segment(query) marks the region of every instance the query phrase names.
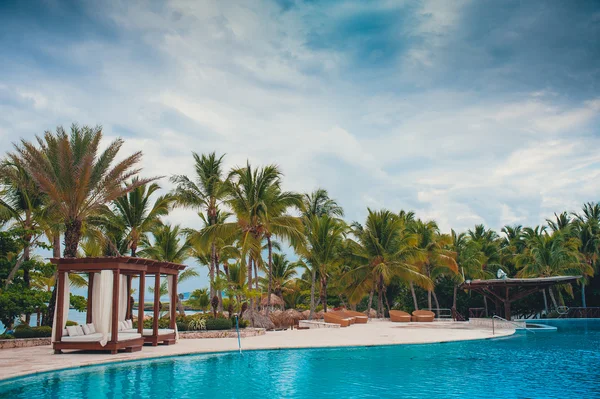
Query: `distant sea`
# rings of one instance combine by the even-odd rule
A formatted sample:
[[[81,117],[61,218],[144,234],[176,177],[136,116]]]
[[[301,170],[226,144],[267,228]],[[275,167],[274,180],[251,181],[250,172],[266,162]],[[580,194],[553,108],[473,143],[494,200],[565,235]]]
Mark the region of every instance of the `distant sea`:
[[[79,324],[85,324],[86,318],[86,312],[80,312],[74,309],[70,309],[68,315],[68,320],[76,322]],[[32,313],[30,324],[32,326],[36,326],[37,322],[37,315]],[[185,312],[187,316],[188,315],[199,313],[201,313],[201,311],[186,310]],[[4,332],[5,327],[0,321],[0,334]],[[152,315],[153,311],[145,311],[145,314],[149,314]],[[134,314],[137,315],[137,309],[134,309]]]

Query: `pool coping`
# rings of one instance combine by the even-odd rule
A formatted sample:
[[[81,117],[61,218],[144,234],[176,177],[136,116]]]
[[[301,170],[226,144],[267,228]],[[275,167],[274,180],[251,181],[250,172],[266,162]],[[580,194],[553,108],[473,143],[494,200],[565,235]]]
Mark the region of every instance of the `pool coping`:
[[[161,355],[132,359],[109,360],[94,364],[85,364],[67,367],[58,367],[50,370],[34,371],[24,373],[6,378],[0,377],[0,385],[27,378],[58,372],[105,366],[112,366],[127,363],[150,361],[161,359],[175,359],[183,357],[204,355],[227,354],[236,352],[240,349],[229,349],[231,350],[199,351],[194,351],[185,353]],[[242,352],[273,351],[300,350],[315,350],[345,348],[372,348],[398,346],[411,346],[434,345],[478,341],[494,340],[518,337],[517,330],[502,330],[495,336],[489,337],[471,338],[456,340],[445,340],[430,342],[369,344],[361,345],[334,345],[312,346],[283,347],[242,349]]]

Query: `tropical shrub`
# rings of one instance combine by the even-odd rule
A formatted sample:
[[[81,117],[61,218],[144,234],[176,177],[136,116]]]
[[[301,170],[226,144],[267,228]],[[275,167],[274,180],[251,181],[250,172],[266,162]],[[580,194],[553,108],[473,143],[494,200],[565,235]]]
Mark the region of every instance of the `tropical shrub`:
[[[205,321],[206,326],[206,330],[227,330],[232,328],[232,323],[230,319],[222,318],[210,318]]]
[[[52,328],[48,326],[44,326],[36,327],[32,328],[23,324],[16,327],[13,334],[15,338],[31,338],[46,337],[50,337],[52,333]]]
[[[13,339],[15,338],[14,335],[5,333],[1,334],[0,335],[0,339]]]
[[[192,318],[191,318],[187,326],[188,330],[195,331],[202,330],[206,330],[206,324],[207,320],[202,318],[196,317]]]
[[[74,321],[69,320],[66,322],[66,326],[76,326],[80,324]]]

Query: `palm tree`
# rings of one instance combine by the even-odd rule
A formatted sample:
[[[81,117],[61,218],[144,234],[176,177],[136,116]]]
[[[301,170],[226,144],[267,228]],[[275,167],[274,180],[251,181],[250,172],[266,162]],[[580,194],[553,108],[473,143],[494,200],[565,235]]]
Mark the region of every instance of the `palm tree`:
[[[36,183],[40,191],[48,196],[48,204],[60,216],[64,230],[64,257],[76,257],[83,224],[87,218],[100,212],[107,204],[139,186],[147,183],[155,179],[139,179],[136,184],[126,184],[127,180],[136,176],[140,170],[135,168],[143,153],[137,152],[121,161],[114,164],[119,151],[123,143],[123,139],[118,139],[109,144],[107,148],[100,153],[99,148],[102,137],[102,127],[91,128],[86,126],[81,128],[73,124],[69,135],[61,126],[57,128],[56,135],[47,130],[43,137],[36,137],[38,146],[23,139],[19,145],[15,145],[16,152],[8,155],[10,162],[21,165]],[[53,319],[56,293],[54,289],[48,309],[48,316],[44,322],[49,325]]]
[[[139,185],[127,194],[116,199],[113,203],[112,213],[108,219],[108,222],[113,224],[126,233],[126,245],[130,248],[132,257],[136,256],[138,246],[143,236],[161,224],[161,216],[167,215],[171,207],[173,201],[173,197],[169,195],[159,196],[152,204],[150,197],[161,188],[157,183]],[[138,178],[134,178],[131,184],[137,186]]]
[[[159,261],[177,263],[182,263],[190,257],[190,243],[185,238],[182,244],[181,240],[183,235],[179,225],[173,226],[169,224],[165,224],[157,227],[152,231],[153,242],[147,239],[142,240],[143,249],[138,253],[142,256]]]
[[[219,213],[219,206],[227,193],[226,178],[224,181],[222,167],[224,155],[217,157],[216,152],[209,153],[211,154],[201,156],[193,152],[193,157],[195,161],[195,179],[191,179],[184,175],[172,176],[171,181],[177,185],[173,192],[177,203],[181,206],[194,209],[198,211],[206,210],[206,221],[208,226],[213,226],[218,223]],[[211,243],[211,251],[209,271],[210,281],[210,295],[211,299],[215,294],[214,283],[215,275],[218,275],[218,263],[217,259],[215,237]]]
[[[378,298],[378,317],[382,317],[384,312],[384,305],[383,300],[385,296],[388,311],[390,307],[386,295],[386,287],[394,276],[404,281],[413,281],[426,288],[431,288],[431,280],[419,271],[417,265],[423,257],[417,246],[417,235],[408,230],[403,219],[397,215],[387,210],[375,211],[368,209],[368,216],[364,226],[357,223],[353,224],[353,235],[357,237],[357,242],[350,242],[349,247],[352,256],[360,262],[358,267],[351,270],[350,276],[362,275],[371,285],[368,308],[370,309],[373,293],[377,290]]]
[[[191,245],[186,238],[182,244],[181,239],[183,235],[179,225],[172,226],[168,224],[157,226],[152,232],[153,244],[145,238],[142,242],[144,247],[138,254],[148,258],[164,262],[181,263],[185,262],[191,256]],[[197,270],[188,267],[185,271],[179,273],[178,282],[180,283],[190,278],[198,276]],[[161,283],[160,292],[161,296],[167,294],[167,281],[165,280]],[[181,315],[185,314],[181,301],[178,297],[176,304]],[[153,293],[153,287],[148,290]]]
[[[115,139],[104,151],[99,153],[102,131],[101,127],[92,128],[85,126],[81,128],[73,124],[69,135],[62,127],[58,127],[55,135],[47,130],[43,137],[36,137],[38,146],[25,140],[15,147],[16,153],[9,154],[10,161],[23,167],[36,183],[40,191],[48,196],[50,205],[56,208],[64,221],[65,231],[65,246],[63,256],[68,257],[76,257],[83,223],[89,216],[99,213],[107,204],[140,186],[155,179],[140,179],[127,184],[127,181],[137,175],[140,169],[135,169],[143,153],[137,152],[112,166],[123,143],[123,139]]]
[[[285,254],[274,253],[273,255],[272,274],[272,292],[283,300],[283,293],[287,291],[294,281],[294,278],[297,274],[296,269],[297,265],[291,262],[287,259]],[[260,278],[261,282],[263,286],[269,283],[268,278]]]
[[[590,265],[582,261],[579,251],[580,242],[577,238],[570,237],[562,231],[556,231],[552,235],[545,233],[531,237],[527,242],[527,247],[522,254],[517,255],[516,260],[517,267],[520,269],[518,276],[523,277],[545,277],[584,274],[592,274],[593,271]],[[554,307],[559,307],[551,287],[550,286],[549,291]],[[569,293],[572,293],[570,287],[565,287]]]
[[[453,295],[453,309],[456,309],[457,303],[457,293],[458,285],[463,282],[466,277],[473,278],[484,278],[490,275],[483,270],[483,268],[486,258],[481,249],[480,245],[474,241],[465,233],[457,233],[453,230],[451,230],[452,243],[451,248],[456,255],[456,261],[458,266],[462,270],[462,274],[458,272],[451,277],[454,282]]]
[[[46,198],[38,189],[35,182],[23,167],[18,163],[5,161],[0,167],[0,182],[3,188],[0,200],[0,207],[7,216],[7,220],[11,219],[15,221],[13,228],[17,229],[23,243],[23,253],[17,261],[6,279],[5,288],[11,283],[16,273],[22,265],[31,259],[31,249],[43,233],[42,227],[48,218],[46,206]],[[23,277],[26,287],[30,288],[30,277],[29,270],[26,266],[23,270]]]
[[[583,205],[583,211],[581,215],[573,214],[575,219],[573,223],[574,233],[578,238],[580,243],[579,249],[585,263],[591,267],[595,273],[598,268],[598,260],[600,256],[600,204],[588,203]],[[589,275],[584,274],[581,282],[582,292],[582,307],[587,307],[585,288]]]
[[[429,278],[433,283],[428,290],[428,307],[430,311],[432,307],[431,299],[432,295],[436,303],[437,308],[440,308],[437,296],[434,290],[436,280],[443,275],[448,274],[452,275],[458,273],[458,266],[456,262],[456,253],[449,249],[452,243],[452,237],[446,234],[441,234],[437,225],[434,221],[425,222],[418,220],[411,225],[414,233],[418,236],[418,247],[422,252],[423,256],[422,260],[416,261],[421,273]],[[416,303],[416,296],[413,297]]]
[[[303,203],[303,214],[304,218],[309,219],[313,217],[320,217],[324,216],[335,217],[343,217],[344,213],[343,208],[334,200],[329,197],[327,190],[320,188],[309,194],[304,194],[302,199]]]
[[[341,253],[344,236],[348,228],[346,224],[342,221],[325,215],[320,217],[313,217],[307,221],[307,225],[306,234],[307,244],[305,248],[300,249],[300,253],[305,262],[306,268],[310,270],[311,278],[310,318],[312,319],[316,307],[315,300],[315,294],[316,278],[318,273],[320,280],[320,298],[324,311],[327,312],[327,287],[330,274],[344,262]]]

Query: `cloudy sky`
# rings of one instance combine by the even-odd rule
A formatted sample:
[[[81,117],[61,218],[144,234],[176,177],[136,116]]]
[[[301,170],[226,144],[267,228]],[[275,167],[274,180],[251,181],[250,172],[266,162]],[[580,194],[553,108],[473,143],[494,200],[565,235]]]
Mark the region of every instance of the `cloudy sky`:
[[[555,212],[579,209],[583,202],[600,200],[600,128],[600,4],[596,1],[298,1],[96,1],[0,1],[0,152],[8,150],[19,137],[29,138],[62,124],[102,124],[106,138],[125,137],[125,152],[144,150],[144,175],[192,173],[191,151],[227,153],[227,165],[276,163],[285,172],[285,189],[304,191],[324,187],[344,206],[349,220],[364,220],[367,207],[414,210],[420,218],[437,220],[443,231],[468,229],[481,222],[498,230],[504,224],[538,225]],[[191,226],[200,224],[191,212],[176,211],[171,220]]]

